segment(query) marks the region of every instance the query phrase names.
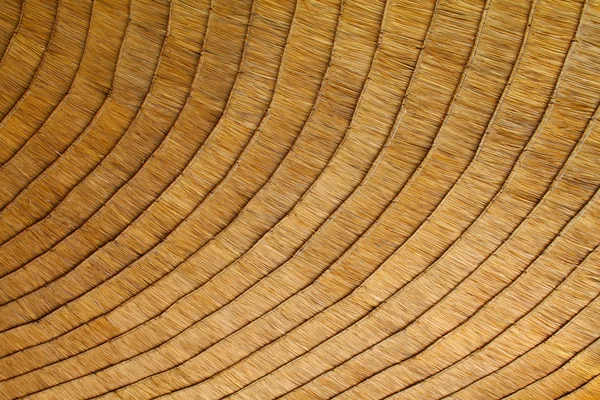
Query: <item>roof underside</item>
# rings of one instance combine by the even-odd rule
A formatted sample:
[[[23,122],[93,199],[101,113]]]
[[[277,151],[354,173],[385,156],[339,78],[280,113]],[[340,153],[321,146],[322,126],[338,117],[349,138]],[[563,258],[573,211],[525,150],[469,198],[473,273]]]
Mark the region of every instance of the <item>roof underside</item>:
[[[395,399],[600,398],[600,189],[600,0],[171,0],[0,0],[0,398],[79,399],[101,396],[108,399],[190,398]]]

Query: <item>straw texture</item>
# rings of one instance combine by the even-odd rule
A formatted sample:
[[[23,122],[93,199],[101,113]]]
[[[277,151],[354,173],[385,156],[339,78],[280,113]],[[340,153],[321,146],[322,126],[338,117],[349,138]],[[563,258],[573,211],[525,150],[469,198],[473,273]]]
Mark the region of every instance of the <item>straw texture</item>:
[[[600,0],[0,0],[0,399],[224,399],[600,399]]]

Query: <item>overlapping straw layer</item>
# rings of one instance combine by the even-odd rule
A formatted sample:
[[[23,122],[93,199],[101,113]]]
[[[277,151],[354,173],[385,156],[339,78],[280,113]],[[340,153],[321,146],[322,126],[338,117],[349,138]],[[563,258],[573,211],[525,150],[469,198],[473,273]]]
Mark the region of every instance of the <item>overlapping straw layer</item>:
[[[600,47],[600,0],[125,0],[0,0],[0,398],[71,399],[222,399],[333,399],[600,399]]]

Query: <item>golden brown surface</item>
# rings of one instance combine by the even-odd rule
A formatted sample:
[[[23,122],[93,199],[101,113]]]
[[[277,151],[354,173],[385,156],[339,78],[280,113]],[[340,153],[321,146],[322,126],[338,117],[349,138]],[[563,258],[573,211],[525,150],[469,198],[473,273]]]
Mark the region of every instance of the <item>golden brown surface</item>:
[[[600,399],[600,121],[600,0],[123,0],[0,0],[0,398],[70,399],[231,398],[342,399]]]

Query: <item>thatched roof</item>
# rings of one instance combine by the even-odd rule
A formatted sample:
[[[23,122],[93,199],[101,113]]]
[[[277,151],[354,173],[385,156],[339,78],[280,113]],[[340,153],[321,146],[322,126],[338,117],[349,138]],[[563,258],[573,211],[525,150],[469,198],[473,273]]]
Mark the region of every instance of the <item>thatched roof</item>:
[[[0,398],[79,399],[219,398],[462,399],[600,399],[600,121],[600,0],[96,0],[0,0]]]

